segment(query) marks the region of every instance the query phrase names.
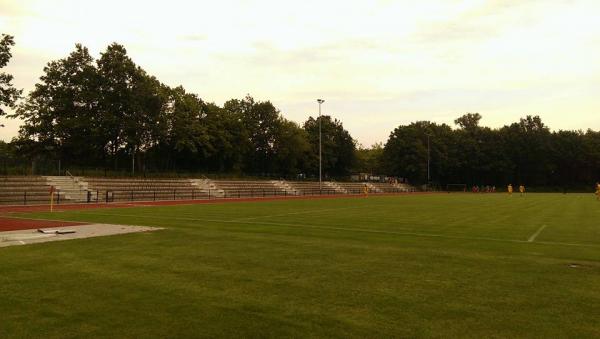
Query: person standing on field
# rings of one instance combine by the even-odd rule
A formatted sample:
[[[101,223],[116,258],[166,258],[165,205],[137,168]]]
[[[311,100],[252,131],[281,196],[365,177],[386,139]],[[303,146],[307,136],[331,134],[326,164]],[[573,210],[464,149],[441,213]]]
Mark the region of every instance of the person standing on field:
[[[596,192],[595,192],[597,200],[600,201],[600,184],[598,181],[596,184]]]
[[[513,191],[513,187],[512,184],[509,184],[507,188],[507,191],[509,195],[512,195]]]
[[[521,196],[523,196],[525,192],[525,186],[521,184],[519,187],[519,191]]]

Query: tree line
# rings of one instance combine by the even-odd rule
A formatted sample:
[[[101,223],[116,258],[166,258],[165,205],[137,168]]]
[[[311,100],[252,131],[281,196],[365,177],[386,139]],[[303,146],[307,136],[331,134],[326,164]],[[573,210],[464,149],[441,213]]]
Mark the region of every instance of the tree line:
[[[591,187],[593,183],[600,179],[600,133],[590,129],[586,131],[559,131],[553,132],[544,124],[539,116],[527,116],[514,123],[495,129],[480,126],[481,115],[477,113],[468,113],[454,121],[458,128],[454,129],[445,124],[438,124],[426,121],[416,122],[406,126],[400,126],[392,132],[382,152],[382,166],[389,172],[408,177],[417,182],[427,182],[427,161],[429,156],[431,181],[438,184],[459,183],[473,185],[498,185],[503,186],[509,183],[551,187]]]
[[[9,143],[0,143],[0,155],[6,161],[45,159],[61,160],[63,168],[92,167],[116,170],[127,168],[140,174],[148,172],[198,172],[290,177],[318,175],[319,118],[322,126],[323,173],[326,177],[341,178],[357,172],[403,177],[416,184],[429,183],[441,185],[452,183],[502,185],[510,182],[539,186],[568,186],[589,185],[600,178],[600,131],[551,131],[538,116],[527,116],[514,123],[495,129],[480,126],[481,114],[468,113],[455,120],[456,127],[427,121],[420,121],[394,128],[385,144],[379,143],[367,148],[360,146],[343,126],[342,122],[329,116],[310,117],[301,125],[286,119],[270,101],[258,101],[249,95],[241,99],[232,99],[219,106],[185,90],[182,86],[169,87],[137,65],[128,55],[124,46],[113,43],[97,58],[92,57],[87,48],[78,44],[68,56],[48,63],[34,89],[25,96],[11,84],[12,76],[0,72],[0,116],[5,115],[1,105],[16,108],[9,117],[23,120],[18,136]],[[11,57],[10,48],[14,43],[12,36],[3,35],[0,46],[0,68],[4,67]]]
[[[18,137],[11,142],[18,153],[30,157],[43,157],[62,160],[64,166],[106,167],[116,169],[131,166],[132,171],[197,171],[289,176],[300,173],[313,173],[318,166],[318,118],[311,117],[301,125],[284,118],[279,110],[269,101],[257,101],[249,95],[244,98],[228,100],[222,107],[204,100],[180,86],[174,88],[167,86],[135,64],[123,46],[115,43],[108,46],[98,59],[93,58],[86,47],[77,44],[72,53],[65,58],[48,63],[40,80],[32,91],[25,97],[11,116],[23,120]],[[324,168],[329,176],[342,176],[350,173],[355,162],[356,143],[340,121],[329,116],[321,116]]]

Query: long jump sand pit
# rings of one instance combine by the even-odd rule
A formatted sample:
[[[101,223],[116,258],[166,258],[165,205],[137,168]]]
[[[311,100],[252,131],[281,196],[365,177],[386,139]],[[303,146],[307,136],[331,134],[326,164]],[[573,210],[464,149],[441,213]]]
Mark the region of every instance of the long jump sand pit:
[[[75,225],[47,227],[36,229],[15,230],[0,232],[0,247],[16,245],[22,245],[46,242],[78,239],[113,235],[153,231],[159,230],[163,228],[140,226],[118,225],[113,224],[85,224],[81,225]]]

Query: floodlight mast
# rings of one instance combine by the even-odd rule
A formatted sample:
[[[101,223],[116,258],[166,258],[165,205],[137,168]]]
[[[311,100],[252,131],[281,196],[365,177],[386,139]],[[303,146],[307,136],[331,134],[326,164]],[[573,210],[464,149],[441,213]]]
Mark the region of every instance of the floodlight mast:
[[[427,138],[427,186],[428,190],[429,190],[430,182],[431,182],[430,171],[430,136],[428,133]]]
[[[319,105],[319,194],[322,195],[322,145],[321,126],[321,105],[326,101],[322,99],[317,99],[317,101]]]

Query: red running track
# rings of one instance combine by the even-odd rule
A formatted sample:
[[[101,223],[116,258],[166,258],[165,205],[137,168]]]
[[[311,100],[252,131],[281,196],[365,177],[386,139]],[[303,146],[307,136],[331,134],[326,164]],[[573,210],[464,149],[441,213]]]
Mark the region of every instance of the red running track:
[[[85,223],[60,221],[40,220],[24,219],[10,218],[0,217],[0,232],[5,231],[24,230],[51,227],[77,226],[87,224]]]

